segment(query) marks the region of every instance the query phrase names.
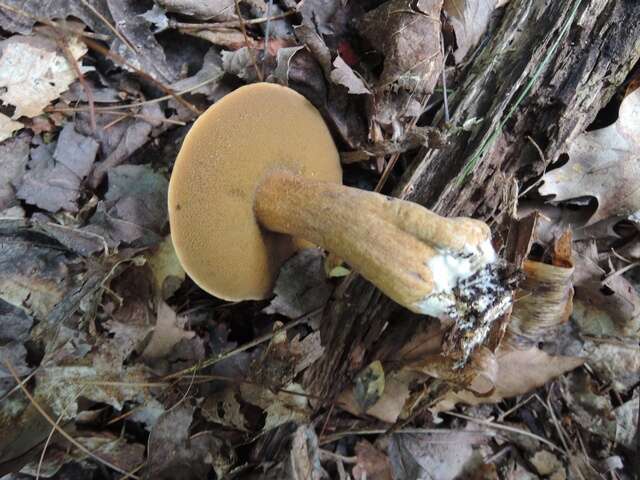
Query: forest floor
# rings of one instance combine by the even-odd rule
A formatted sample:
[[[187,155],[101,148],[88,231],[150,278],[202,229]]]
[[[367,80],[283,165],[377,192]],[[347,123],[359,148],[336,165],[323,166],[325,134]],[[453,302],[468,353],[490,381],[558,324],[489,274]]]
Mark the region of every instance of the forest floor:
[[[60,0],[53,2],[0,0],[0,478],[107,479],[405,479],[632,479],[640,476],[640,188],[640,50],[624,60],[625,74],[587,92],[602,103],[550,156],[539,135],[500,135],[514,124],[539,71],[528,72],[529,85],[490,131],[484,118],[454,116],[477,60],[516,10],[535,23],[536,7],[523,13],[527,0],[277,0]],[[322,113],[340,153],[345,185],[392,195],[410,194],[416,177],[431,182],[425,157],[460,140],[487,134],[479,154],[451,157],[451,176],[458,183],[479,181],[475,174],[491,162],[506,162],[522,152],[509,176],[491,173],[491,185],[500,184],[500,202],[473,196],[473,209],[458,202],[454,211],[480,217],[492,227],[496,250],[510,273],[513,304],[464,368],[456,369],[446,352],[453,322],[414,314],[397,307],[375,335],[332,357],[336,326],[326,320],[358,279],[349,266],[318,248],[299,251],[281,270],[271,299],[230,303],[205,293],[185,274],[171,243],[167,205],[168,182],[182,141],[201,112],[240,86],[265,81],[286,85],[302,94]],[[586,11],[599,2],[566,1],[560,29],[552,34],[541,68],[576,37]],[[547,88],[544,94],[550,112],[560,94]],[[364,290],[359,300],[376,315],[375,303]],[[270,126],[275,139],[287,137],[275,118]],[[486,91],[510,86],[486,84]]]

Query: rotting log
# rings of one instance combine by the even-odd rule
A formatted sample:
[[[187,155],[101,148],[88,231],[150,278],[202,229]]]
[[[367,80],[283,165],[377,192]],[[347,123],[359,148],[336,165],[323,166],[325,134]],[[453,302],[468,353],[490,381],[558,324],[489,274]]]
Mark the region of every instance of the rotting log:
[[[633,0],[565,0],[559,1],[511,0],[488,39],[465,68],[450,101],[451,125],[460,126],[470,119],[477,119],[471,131],[459,130],[444,149],[420,152],[396,193],[400,197],[417,202],[443,215],[475,216],[495,225],[502,213],[512,207],[514,185],[533,178],[562,155],[565,143],[583,131],[609,101],[637,63],[640,56],[640,2]],[[321,328],[324,356],[306,372],[304,380],[309,392],[330,400],[365,366],[387,323],[403,322],[401,328],[410,329],[409,313],[401,309],[361,278],[356,278],[337,290],[335,298],[326,309]],[[475,166],[464,176],[470,160],[475,160]],[[543,152],[544,160],[540,158],[538,147]]]

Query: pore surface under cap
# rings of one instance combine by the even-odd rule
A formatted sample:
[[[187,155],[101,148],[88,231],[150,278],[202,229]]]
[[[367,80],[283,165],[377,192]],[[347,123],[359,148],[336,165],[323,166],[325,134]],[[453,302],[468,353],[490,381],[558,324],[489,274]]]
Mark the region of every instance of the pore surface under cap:
[[[186,272],[201,288],[218,297],[230,300],[262,299],[269,295],[282,262],[295,251],[294,243],[289,236],[268,232],[260,227],[254,214],[255,191],[260,182],[271,171],[283,168],[313,180],[341,183],[342,176],[338,153],[326,125],[317,110],[302,96],[289,88],[267,83],[258,83],[239,88],[212,106],[199,117],[187,135],[177,158],[169,185],[169,213],[172,240],[179,258]]]

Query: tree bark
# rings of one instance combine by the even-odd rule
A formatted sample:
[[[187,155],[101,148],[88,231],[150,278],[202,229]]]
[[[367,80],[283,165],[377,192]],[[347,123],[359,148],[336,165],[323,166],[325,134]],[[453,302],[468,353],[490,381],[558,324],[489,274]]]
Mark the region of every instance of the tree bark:
[[[397,193],[399,197],[419,203],[442,215],[464,215],[483,219],[492,225],[515,204],[514,186],[534,178],[563,153],[565,144],[586,129],[623,82],[640,58],[640,2],[633,0],[510,0],[498,25],[467,67],[450,101],[451,124],[459,127],[473,119],[475,123],[470,131],[459,129],[446,148],[421,152],[412,171],[407,173]],[[375,343],[388,325],[411,329],[412,321],[406,321],[411,314],[396,305],[361,278],[354,278],[336,292],[336,296],[325,312],[321,330],[325,354],[304,376],[310,393],[332,400],[369,360]],[[476,163],[465,178],[465,167],[474,158]],[[538,146],[543,153],[544,159],[539,158]]]

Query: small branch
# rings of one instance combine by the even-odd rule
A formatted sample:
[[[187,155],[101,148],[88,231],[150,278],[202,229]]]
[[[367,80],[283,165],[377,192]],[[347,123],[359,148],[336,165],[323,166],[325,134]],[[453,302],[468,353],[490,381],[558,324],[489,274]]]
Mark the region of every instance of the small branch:
[[[236,13],[239,19],[240,23],[240,28],[244,37],[247,50],[256,73],[257,78],[261,82],[263,81],[263,77],[262,73],[259,68],[256,61],[255,53],[250,46],[250,42],[247,33],[244,19],[241,13],[239,4],[239,0],[235,0]]]
[[[117,30],[115,26],[111,25],[111,23],[94,7],[86,0],[81,0],[82,4],[86,7],[107,26],[107,28],[113,32],[115,36],[123,42],[134,54],[138,53],[133,45]]]
[[[264,335],[258,337],[252,341],[236,348],[220,354],[215,357],[211,358],[185,369],[163,377],[163,380],[167,380],[177,378],[186,375],[203,368],[206,368],[254,347],[269,340],[275,336],[292,328],[308,321],[310,317],[322,310],[321,307],[293,321],[279,329]]]

